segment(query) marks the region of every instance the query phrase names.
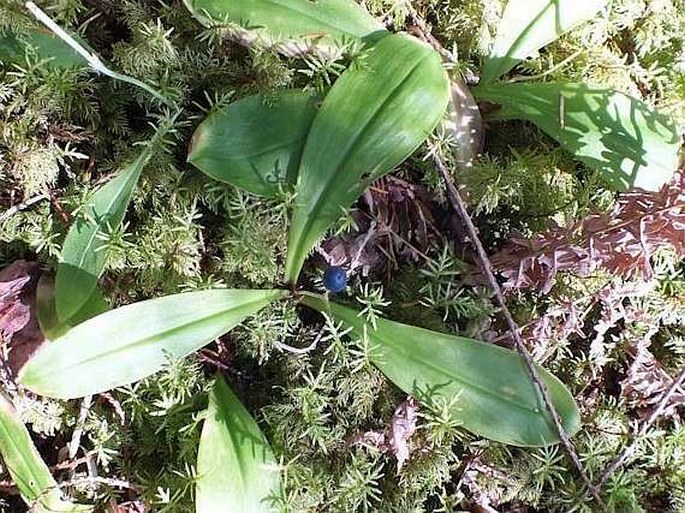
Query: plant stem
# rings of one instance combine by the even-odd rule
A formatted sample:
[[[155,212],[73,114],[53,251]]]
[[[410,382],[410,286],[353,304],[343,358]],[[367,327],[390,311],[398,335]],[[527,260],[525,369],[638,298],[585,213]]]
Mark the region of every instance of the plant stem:
[[[125,82],[140,88],[151,94],[155,98],[162,103],[170,108],[177,109],[176,104],[151,86],[137,79],[114,71],[106,67],[97,55],[88,51],[83,46],[64,30],[33,2],[29,1],[25,5],[28,10],[33,14],[35,18],[46,26],[51,31],[81,56],[85,59],[89,66],[97,72],[118,80]]]
[[[479,238],[477,230],[459,193],[451,175],[441,157],[437,148],[429,141],[429,145],[433,159],[441,174],[446,185],[451,206],[464,223],[472,245],[476,250],[482,270],[488,284],[495,296],[496,302],[500,308],[514,340],[517,350],[523,358],[532,380],[540,392],[546,408],[550,414],[561,441],[585,485],[603,510],[607,509],[597,490],[588,477],[573,445],[564,428],[560,417],[553,404],[547,388],[540,378],[529,353],[521,336],[519,328],[508,308],[501,288],[495,277],[491,264],[482,243]]]

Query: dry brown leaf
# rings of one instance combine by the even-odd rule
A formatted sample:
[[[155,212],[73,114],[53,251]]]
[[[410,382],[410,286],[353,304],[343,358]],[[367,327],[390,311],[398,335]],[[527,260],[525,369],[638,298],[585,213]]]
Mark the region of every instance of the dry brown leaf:
[[[415,261],[422,257],[438,234],[431,210],[433,206],[431,196],[424,187],[408,182],[396,177],[383,177],[366,190],[363,196],[364,206],[352,214],[359,231],[341,236],[335,236],[322,243],[318,249],[329,265],[345,266],[351,270],[359,269],[360,273],[365,276],[371,272],[394,266],[402,259]]]
[[[414,398],[409,397],[396,408],[389,426],[383,431],[368,431],[355,435],[348,440],[348,444],[369,447],[387,453],[391,453],[397,458],[398,473],[411,455],[412,448],[410,440],[416,429],[416,424],[418,417],[418,404]]]
[[[16,374],[21,367],[36,350],[45,339],[38,325],[35,309],[35,294],[37,281],[41,272],[39,264],[35,262],[17,261],[0,271],[0,329],[2,342],[6,349],[7,361],[12,371]]]
[[[14,334],[24,328],[29,321],[30,317],[30,308],[20,300],[24,287],[30,280],[30,276],[20,276],[6,281],[0,281],[0,338],[4,341],[10,340]]]

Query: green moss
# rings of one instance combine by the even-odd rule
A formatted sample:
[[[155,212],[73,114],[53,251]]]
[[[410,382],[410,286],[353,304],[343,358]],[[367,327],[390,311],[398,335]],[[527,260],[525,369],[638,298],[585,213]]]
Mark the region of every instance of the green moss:
[[[386,428],[402,396],[368,361],[368,348],[360,340],[348,340],[343,329],[285,303],[267,309],[209,349],[263,428],[285,468],[284,485],[276,505],[289,512],[416,511],[457,511],[479,493],[501,504],[557,511],[596,511],[560,447],[541,451],[508,448],[467,435],[439,405],[421,410],[413,455],[399,472],[393,456],[346,443],[354,434]],[[156,151],[139,184],[123,228],[107,236],[107,272],[101,284],[116,305],[191,288],[271,286],[280,282],[284,262],[289,201],[266,201],[205,178],[185,162],[186,145],[193,130],[209,110],[245,95],[292,86],[325,92],[347,60],[287,59],[270,51],[246,50],[197,25],[179,2],[89,2],[62,0],[51,3],[50,15],[81,35],[112,67],[155,85],[183,107],[171,136]],[[134,141],[149,140],[152,123],[163,123],[159,105],[144,92],[79,69],[55,69],[28,50],[22,63],[0,65],[0,213],[38,194],[53,194],[0,222],[0,267],[24,257],[55,267],[69,223],[62,217],[83,207],[89,194],[135,153]],[[172,363],[160,374],[93,401],[81,442],[94,456],[100,476],[129,479],[137,488],[132,492],[156,511],[192,512],[195,454],[210,375],[218,369],[205,356]],[[614,1],[608,16],[578,28],[520,66],[515,73],[533,75],[549,72],[542,80],[574,80],[610,85],[655,104],[685,126],[685,73],[682,50],[685,8],[682,1]],[[645,297],[624,301],[642,314],[642,327],[628,321],[616,327],[602,361],[590,357],[593,329],[531,348],[574,389],[584,414],[584,428],[575,440],[584,465],[595,479],[626,442],[638,409],[617,399],[616,382],[629,368],[626,347],[645,335],[644,326],[656,328],[654,347],[667,372],[674,373],[685,359],[685,317],[683,267],[671,254],[657,257],[655,287]],[[510,123],[488,126],[486,153],[469,176],[462,176],[483,237],[491,249],[504,242],[513,228],[528,234],[541,230],[549,219],[568,225],[595,209],[606,212],[614,199],[596,175],[579,165],[530,124]],[[473,269],[474,257],[443,218],[448,218],[443,184],[421,151],[396,172],[434,193],[432,222],[441,235],[424,249],[428,258],[390,258],[368,277],[356,276],[343,298],[372,317],[382,313],[404,322],[474,337],[500,334],[500,320]],[[677,416],[665,417],[624,468],[610,479],[602,494],[613,511],[681,511],[685,506],[685,432]],[[502,2],[452,0],[413,3],[445,47],[457,49],[461,71],[477,73],[494,35]],[[575,300],[581,309],[594,308],[587,298],[612,281],[600,273],[585,279],[563,276],[547,298],[534,293],[509,298],[522,325]],[[55,448],[70,438],[77,413],[70,404],[27,398],[25,420]],[[0,13],[0,32],[36,27],[25,14],[22,1],[4,0]],[[364,5],[400,30],[410,12],[404,2],[371,0]],[[76,491],[103,505],[111,498],[123,502],[128,492],[105,485]],[[354,233],[354,216],[367,208],[361,203],[333,231]],[[312,267],[302,282],[314,283],[318,271]],[[593,310],[588,325],[600,318]],[[303,354],[289,349],[312,347]]]

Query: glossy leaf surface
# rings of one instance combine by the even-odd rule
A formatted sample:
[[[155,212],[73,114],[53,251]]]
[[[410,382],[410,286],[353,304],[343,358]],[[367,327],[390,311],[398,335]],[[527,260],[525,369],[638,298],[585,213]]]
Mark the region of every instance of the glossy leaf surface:
[[[514,83],[510,84],[495,84],[477,87],[473,91],[477,98],[500,104],[502,108],[494,113],[491,119],[523,119],[532,122],[557,141],[568,151],[592,168],[599,170],[610,184],[620,192],[637,187],[653,191],[657,190],[670,179],[677,167],[679,150],[681,143],[676,127],[668,117],[659,113],[643,102],[611,89],[598,88],[576,83]]]
[[[232,290],[228,289],[183,293],[149,300],[112,310],[77,325],[60,337],[44,345],[19,371],[19,382],[38,394],[56,398],[69,399],[97,393],[140,380],[160,370],[165,364],[188,355],[234,327],[247,317],[283,295],[283,290]]]
[[[108,233],[116,229],[121,225],[131,198],[132,193],[143,169],[150,157],[150,151],[146,148],[137,159],[117,176],[94,192],[84,210],[84,214],[77,218],[69,229],[62,248],[61,259],[56,275],[55,292],[56,311],[61,322],[66,322],[75,315],[89,299],[97,285],[97,281],[104,269],[106,261],[105,241],[98,237],[98,233]]]
[[[81,56],[59,38],[41,29],[36,29],[20,34],[9,32],[0,35],[0,61],[8,63],[21,64],[25,63],[27,51],[31,54],[35,52],[35,57],[41,60],[50,60],[50,66],[58,68],[71,68],[84,67],[88,64]]]
[[[84,513],[93,511],[93,507],[85,505],[79,505],[62,500],[61,493],[57,483],[35,447],[28,431],[19,418],[14,406],[4,393],[0,391],[0,451],[4,465],[7,469],[18,488],[24,501],[37,513],[59,512],[64,513]]]
[[[444,124],[445,129],[450,136],[450,145],[457,165],[461,172],[471,169],[475,160],[481,155],[484,144],[484,132],[482,120],[479,108],[470,90],[464,82],[458,75],[454,74],[451,78],[451,94],[447,117]]]
[[[328,94],[314,120],[306,140],[298,175],[297,194],[290,227],[286,271],[287,281],[295,283],[307,254],[324,233],[363,192],[369,184],[391,170],[411,154],[430,134],[444,113],[449,97],[449,83],[438,54],[418,40],[399,34],[386,37],[370,49],[361,62],[354,64],[341,75]]]
[[[218,377],[215,382],[210,395],[207,416],[204,422],[198,451],[197,468],[196,513],[264,513],[274,511],[270,506],[269,496],[277,494],[279,479],[278,466],[268,442],[255,421],[222,378]]]
[[[276,46],[279,50],[295,54],[304,53],[315,47],[338,46],[348,40],[369,39],[386,32],[383,26],[353,0],[318,0],[314,2],[310,0],[184,0],[187,7],[199,22],[206,26],[225,26],[241,28],[246,33],[239,36],[247,43],[255,42],[264,46]],[[296,46],[291,50],[286,49],[290,45]]]
[[[308,295],[303,298],[304,303],[352,327],[357,336],[369,336],[373,363],[399,388],[424,402],[442,399],[449,401],[458,396],[451,409],[453,415],[465,429],[485,437],[504,443],[521,446],[542,446],[559,442],[559,437],[538,391],[532,382],[524,361],[517,353],[494,345],[460,337],[448,335],[383,319],[378,319],[376,331],[356,311],[327,301],[321,297]],[[555,406],[569,435],[577,431],[580,425],[579,412],[570,393],[558,379],[538,366],[538,373],[547,385]]]
[[[265,98],[258,95],[248,97],[230,104],[210,114],[199,126],[194,133],[189,150],[188,161],[214,179],[231,184],[258,195],[275,197],[294,184],[305,139],[316,112],[316,99],[307,92],[289,90],[278,92]]]
[[[517,64],[577,25],[592,18],[606,4],[608,0],[508,0],[504,13],[498,27],[498,32],[489,56],[485,63],[481,77],[481,84],[492,82],[509,71]]]

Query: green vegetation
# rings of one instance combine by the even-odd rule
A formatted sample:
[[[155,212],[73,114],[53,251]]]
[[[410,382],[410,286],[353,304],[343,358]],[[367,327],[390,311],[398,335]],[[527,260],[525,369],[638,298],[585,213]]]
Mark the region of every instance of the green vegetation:
[[[456,219],[431,156],[445,159],[462,186],[496,270],[504,280],[510,306],[570,435],[581,425],[574,439],[583,466],[611,511],[678,511],[685,503],[681,392],[671,383],[684,364],[683,180],[675,170],[685,116],[685,74],[682,45],[685,22],[683,3],[599,2],[576,20],[564,13],[554,30],[561,33],[598,14],[559,39],[533,23],[518,48],[493,39],[502,11],[497,2],[402,3],[374,0],[362,8],[343,0],[319,0],[306,22],[269,27],[269,11],[222,11],[222,2],[63,2],[43,6],[60,25],[73,31],[127,81],[95,75],[73,51],[45,52],[62,44],[37,25],[20,2],[4,0],[0,18],[0,213],[0,268],[24,258],[56,271],[54,294],[47,274],[38,283],[37,316],[44,333],[54,340],[19,371],[11,359],[19,332],[13,333],[2,381],[48,465],[67,460],[52,471],[70,500],[112,508],[134,500],[156,511],[185,511],[228,498],[214,495],[228,478],[208,471],[228,438],[238,454],[255,454],[230,436],[245,430],[280,474],[280,485],[252,469],[271,495],[259,505],[282,511],[452,511],[525,505],[555,511],[600,511],[569,461],[542,404],[519,355],[472,339],[510,344],[509,335]],[[460,76],[484,75],[474,91],[486,121],[484,156],[462,160],[461,135],[447,123],[423,146],[445,110],[448,91],[438,52],[410,35],[387,35],[382,28],[425,35],[427,21],[441,47],[460,57],[448,64],[459,93]],[[330,298],[302,291],[320,291],[325,262],[350,268],[348,291]],[[602,473],[657,407],[665,411],[640,438],[634,454],[605,477]],[[1,446],[7,472],[29,504],[37,493],[17,480],[16,454]],[[247,137],[233,148],[220,140],[237,129]],[[28,453],[21,464],[54,481]],[[301,20],[295,0],[277,18]],[[21,510],[9,481],[5,510]],[[26,442],[13,413],[4,427]],[[504,16],[508,30],[517,25],[513,0]],[[321,24],[338,25],[331,38],[316,31]],[[288,134],[281,114],[299,120]],[[258,151],[264,140],[275,143],[269,154]],[[269,289],[285,283],[295,291],[289,294]],[[234,123],[247,112],[256,123]],[[672,404],[660,400],[673,387]]]

